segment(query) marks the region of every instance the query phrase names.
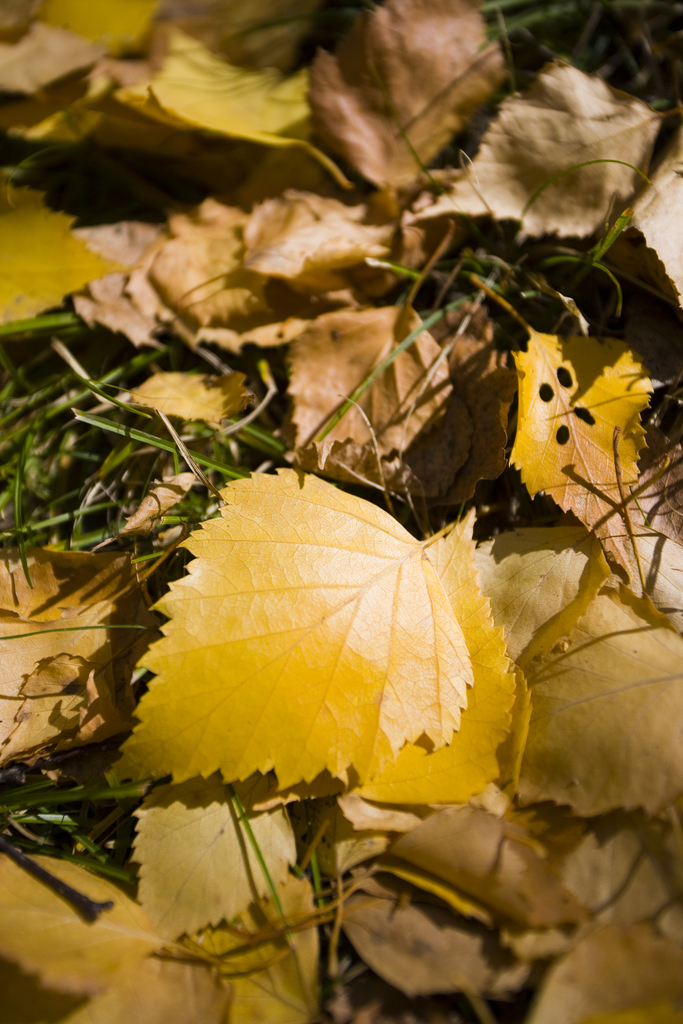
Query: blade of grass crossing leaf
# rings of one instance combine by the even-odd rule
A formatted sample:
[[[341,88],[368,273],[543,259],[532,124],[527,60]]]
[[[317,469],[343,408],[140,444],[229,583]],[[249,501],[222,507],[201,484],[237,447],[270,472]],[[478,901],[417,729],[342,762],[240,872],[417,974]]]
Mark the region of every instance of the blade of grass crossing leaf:
[[[148,627],[138,624],[94,624],[94,625],[70,627],[62,627],[19,634],[14,634],[7,636],[3,636],[2,641],[7,640],[23,638],[51,633],[62,632],[79,632],[92,629],[141,629],[155,632],[154,627]]]
[[[538,187],[527,201],[522,211],[522,218],[540,195],[549,187],[557,183],[570,173],[591,165],[606,163],[612,163],[626,166],[637,173],[647,184],[653,184],[645,173],[635,166],[625,161],[612,158],[598,158],[571,166],[551,176]]]
[[[468,295],[451,303],[427,317],[420,326],[410,333],[361,383],[346,400],[315,439],[316,443],[322,441],[354,405],[365,392],[394,361],[397,357],[414,343],[421,334],[443,318],[447,312],[456,309],[464,303],[473,299],[474,295]]]
[[[243,805],[232,784],[228,784],[227,788],[239,819],[265,880],[279,916],[286,925],[286,920],[283,906],[269,870],[247,816]]]
[[[628,225],[633,216],[633,210],[629,207],[618,217],[615,223],[606,233],[603,237],[590,252],[594,264],[603,257]]]

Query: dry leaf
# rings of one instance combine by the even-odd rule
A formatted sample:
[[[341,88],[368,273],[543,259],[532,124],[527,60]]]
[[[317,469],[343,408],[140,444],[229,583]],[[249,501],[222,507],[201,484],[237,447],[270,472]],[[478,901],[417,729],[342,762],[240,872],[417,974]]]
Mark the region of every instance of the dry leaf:
[[[155,629],[155,621],[148,612],[127,554],[96,554],[27,549],[27,561],[34,588],[28,586],[16,551],[6,550],[0,564],[0,639],[3,647],[0,734],[3,743],[0,758],[3,762],[52,748],[65,749],[121,733],[130,728],[135,701],[130,682],[133,668]],[[91,628],[109,624],[134,626],[130,629]]]
[[[61,992],[94,995],[164,943],[154,931],[143,910],[111,882],[65,861],[43,856],[32,857],[36,863],[83,895],[96,902],[114,901],[114,908],[100,914],[95,923],[86,923],[67,901],[18,866],[6,856],[0,857],[0,953],[29,972],[37,973],[43,983]]]
[[[456,618],[461,625],[474,671],[474,685],[468,692],[468,703],[458,732],[454,734],[448,746],[438,750],[422,740],[404,747],[393,765],[361,788],[360,793],[364,798],[382,803],[429,804],[463,802],[481,791],[499,775],[503,766],[498,758],[513,725],[511,715],[516,689],[501,629],[494,625],[489,602],[479,589],[472,537],[474,517],[472,512],[430,550]]]
[[[47,308],[60,305],[65,295],[80,288],[89,281],[119,268],[89,252],[84,243],[72,236],[70,229],[73,219],[61,213],[51,211],[43,203],[41,192],[12,188],[9,196],[4,190],[0,202],[0,219],[2,243],[0,257],[4,269],[0,291],[0,322],[5,323],[13,320],[31,317]]]
[[[500,946],[493,932],[482,925],[460,919],[442,907],[415,901],[409,903],[356,891],[344,903],[343,929],[361,957],[376,973],[410,997],[438,992],[468,991],[500,998],[522,987],[528,975],[528,966],[517,963],[511,954]]]
[[[440,1000],[422,998],[410,999],[369,971],[334,988],[334,993],[324,1006],[335,1024],[425,1024],[432,1021],[440,1021],[443,1016],[443,1006]]]
[[[109,989],[64,1019],[60,1024],[156,1024],[225,1024],[228,1016],[231,993],[229,985],[221,982],[210,968],[200,963],[186,963],[150,958],[121,973]]]
[[[361,16],[333,55],[319,49],[311,69],[310,99],[316,132],[331,149],[341,154],[372,182],[379,185],[417,174],[420,162],[429,163],[504,78],[503,58],[497,45],[481,50],[485,40],[485,25],[475,0],[390,0],[387,4]],[[404,141],[403,131],[410,141],[410,146]]]
[[[318,831],[324,829],[316,849],[319,869],[323,876],[336,879],[340,875],[386,851],[391,838],[378,825],[357,831],[342,812],[335,798],[331,797],[291,805],[289,809],[297,840],[298,860],[302,860]]]
[[[677,383],[683,369],[683,326],[674,309],[644,292],[638,292],[624,305],[624,340],[641,358],[651,379],[654,388]]]
[[[225,929],[207,929],[196,941],[201,950],[220,956],[244,944],[244,939],[270,924],[280,926],[282,933],[280,938],[259,944],[252,949],[226,959],[226,973],[230,979],[232,990],[230,1024],[316,1024],[319,1020],[319,954],[318,931],[314,924],[315,910],[311,885],[306,878],[300,880],[290,876],[286,884],[279,887],[279,894],[286,920],[292,923],[309,919],[312,926],[289,935],[285,934],[285,923],[279,919],[272,902],[255,904],[240,919],[247,933],[243,938]]]
[[[356,792],[348,792],[337,797],[340,808],[355,830],[374,829],[385,831],[406,832],[410,831],[420,823],[424,814],[418,814],[414,807],[404,808],[398,805],[394,807],[381,804],[376,804],[366,800]]]
[[[574,627],[610,574],[599,544],[595,537],[580,527],[558,526],[549,528],[530,528],[504,533],[480,545],[475,555],[482,591],[490,601],[496,624],[503,628],[510,657],[523,666],[539,655],[547,652]]]
[[[290,347],[290,376],[289,393],[294,401],[292,419],[297,446],[307,446],[322,428],[329,417],[365,378],[421,322],[413,311],[406,319],[398,307],[382,307],[377,309],[328,313],[317,319]],[[447,366],[443,362],[421,395],[427,370],[440,354],[440,348],[425,331],[409,349],[399,355],[390,366],[365,392],[358,403],[372,426],[380,454],[387,456],[402,446],[407,447],[419,432],[436,418],[450,392]],[[348,439],[363,447],[357,454],[360,460],[375,461],[373,477],[377,477],[376,457],[366,420],[358,408],[352,407],[321,443],[312,449],[330,474],[333,468],[326,456],[335,441],[343,442]],[[408,420],[414,402],[415,408]]]
[[[471,165],[461,174],[449,191],[417,216],[420,220],[461,211],[469,216],[484,216],[521,221],[524,233],[532,235],[553,234],[584,237],[600,229],[615,197],[619,209],[625,206],[642,180],[636,169],[646,171],[660,123],[659,115],[639,99],[608,86],[598,75],[590,76],[568,64],[547,65],[524,94],[509,96],[501,105],[497,118],[492,122]]]
[[[252,900],[266,898],[270,890],[253,852],[228,792],[218,776],[207,779],[192,779],[178,786],[168,785],[155,789],[136,813],[139,820],[134,848],[136,861],[141,865],[139,900],[160,934],[173,940],[183,933],[192,934],[209,925],[217,925],[224,919],[229,921],[246,910]],[[287,881],[289,867],[296,859],[294,837],[284,810],[279,808],[250,817],[250,825],[273,882],[279,886]]]
[[[280,197],[269,199],[256,206],[244,229],[245,254],[244,268],[259,274],[287,279],[304,292],[321,292],[346,287],[349,283],[335,271],[362,263],[365,258],[387,256],[394,228],[391,223],[371,224],[367,204],[347,205],[337,200],[289,188]]]
[[[162,481],[155,480],[133,515],[126,520],[126,524],[121,532],[120,536],[146,536],[153,531],[158,524],[160,519],[188,493],[195,480],[195,473],[187,472],[173,476]]]
[[[4,0],[0,13],[0,33],[8,33],[25,28],[29,22],[38,12],[43,0]]]
[[[541,990],[528,1019],[529,1024],[585,1024],[591,1017],[665,999],[680,1000],[683,996],[683,950],[671,941],[657,937],[649,925],[637,924],[622,928],[612,925],[599,928],[589,934],[565,957],[554,964],[546,974]]]
[[[178,581],[160,604],[168,615],[167,638],[153,648],[144,663],[159,675],[138,707],[141,724],[127,745],[126,771],[137,773],[143,763],[154,772],[172,771],[176,781],[221,770],[227,780],[274,768],[281,785],[312,779],[325,768],[337,776],[353,764],[361,780],[374,776],[398,756],[402,746],[425,733],[436,749],[449,743],[458,728],[472,678],[470,659],[460,627],[425,548],[386,513],[315,478],[284,469],[276,476],[259,475],[227,486],[221,518],[209,521],[186,543],[197,557],[186,579]]]
[[[286,79],[273,68],[251,71],[236,67],[214,55],[196,40],[176,30],[170,34],[168,52],[161,69],[147,84],[120,89],[115,93],[117,100],[152,118],[181,127],[188,125],[271,146],[299,146],[320,162],[344,185],[346,180],[329,158],[306,140],[309,133],[309,107],[306,101],[307,73],[302,69]]]
[[[650,481],[650,486],[638,494],[637,505],[634,501],[630,506],[633,516],[637,516],[640,509],[652,530],[669,538],[678,544],[683,540],[683,452],[678,445],[672,446],[664,434],[650,424],[646,433],[647,448],[642,452],[639,464],[641,471],[639,487]]]
[[[18,42],[11,44],[0,42],[0,90],[9,93],[34,93],[52,82],[65,76],[93,65],[104,52],[103,48],[66,29],[35,22]]]
[[[646,599],[637,599],[624,586],[617,592],[606,587],[592,603],[574,631],[547,658],[528,670],[532,694],[532,713],[520,784],[522,802],[550,800],[569,805],[580,815],[595,815],[620,807],[630,809],[641,806],[651,815],[672,803],[683,789],[683,764],[680,759],[681,701],[683,639]]]
[[[159,0],[99,0],[94,4],[85,4],[78,0],[44,0],[40,10],[40,20],[54,26],[68,27],[88,39],[102,41],[115,56],[137,50],[148,29]]]
[[[253,399],[253,395],[244,385],[245,375],[239,372],[230,372],[219,377],[178,372],[157,372],[137,386],[132,395],[136,403],[185,420],[202,420],[219,429],[221,421],[236,415]]]
[[[87,293],[73,296],[75,312],[92,328],[97,322],[112,331],[122,333],[137,347],[147,345],[158,347],[159,343],[156,339],[156,334],[161,326],[156,319],[140,312],[125,293],[126,283],[126,275],[121,273],[107,275],[88,284]]]
[[[139,221],[120,221],[116,223],[74,228],[72,234],[85,242],[89,250],[107,259],[132,267],[138,264],[149,250],[159,239],[163,232],[162,226]]]
[[[637,482],[637,456],[644,443],[645,432],[640,423],[640,412],[646,407],[651,386],[637,357],[623,342],[608,338],[601,340],[579,336],[564,338],[530,332],[528,351],[514,354],[519,376],[519,424],[510,462],[521,470],[522,480],[532,496],[543,490],[564,509],[572,512],[590,529],[595,530],[609,553],[628,570],[633,585],[638,585],[632,547],[624,520],[615,509],[621,500],[618,484],[615,451],[615,427],[620,429],[618,452],[624,484]]]

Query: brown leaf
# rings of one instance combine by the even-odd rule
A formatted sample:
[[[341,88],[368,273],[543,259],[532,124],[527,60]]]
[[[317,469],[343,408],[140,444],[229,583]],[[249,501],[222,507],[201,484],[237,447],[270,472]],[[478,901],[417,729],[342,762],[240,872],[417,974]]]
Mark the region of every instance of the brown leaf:
[[[354,978],[335,988],[334,994],[324,1006],[335,1024],[426,1024],[449,1020],[442,1015],[446,1009],[438,1000],[420,997],[410,1000],[395,988],[376,976],[366,972],[359,977]],[[451,1015],[450,1024],[459,1024],[458,1019]]]
[[[134,664],[147,646],[154,627],[132,569],[129,555],[58,552],[28,549],[28,563],[34,587],[29,589],[16,552],[6,551],[0,565],[0,637],[6,637],[3,646],[0,738],[4,744],[0,756],[2,762],[53,749],[65,749],[121,733],[131,727],[134,702],[130,681]],[[151,630],[90,628],[111,623],[149,626]],[[37,634],[22,639],[24,632]],[[67,627],[71,632],[53,632]]]
[[[641,357],[655,388],[677,382],[683,368],[683,325],[673,309],[644,292],[638,292],[625,305],[624,314],[625,322],[624,339]]]
[[[17,42],[11,44],[0,42],[0,90],[9,93],[34,93],[50,83],[78,70],[82,70],[94,64],[98,58],[104,54],[105,48],[69,30],[37,21],[32,24],[25,35]]]
[[[368,223],[369,213],[366,203],[351,206],[334,199],[288,188],[281,197],[266,200],[255,208],[244,229],[245,252],[243,265],[246,270],[292,281],[296,288],[305,292],[324,292],[348,286],[348,281],[339,271],[363,262],[366,257],[388,256],[393,227],[392,223],[376,224]]]
[[[194,473],[188,472],[173,476],[162,481],[155,480],[133,515],[126,520],[126,524],[121,532],[121,536],[147,536],[158,525],[158,521],[187,494],[195,479]]]
[[[89,283],[84,294],[77,294],[73,297],[75,312],[92,328],[97,322],[112,331],[123,333],[137,348],[146,345],[159,347],[156,335],[161,325],[154,317],[146,315],[137,308],[126,294],[127,277],[123,272],[106,275]]]
[[[528,967],[517,962],[513,956],[499,945],[494,933],[484,926],[454,915],[443,907],[419,900],[419,893],[414,890],[415,902],[355,892],[344,903],[343,929],[361,957],[381,977],[410,997],[440,992],[468,991],[499,998],[522,987],[528,975]]]
[[[120,221],[115,223],[75,228],[72,232],[74,236],[81,239],[91,251],[107,259],[132,267],[138,264],[149,250],[161,237],[163,230],[161,226],[140,221]]]
[[[306,447],[341,403],[420,321],[413,312],[406,318],[396,306],[368,310],[331,313],[318,318],[290,348],[291,370],[289,392],[294,400],[293,421],[297,445]],[[403,446],[407,447],[424,426],[434,420],[450,393],[447,367],[442,363],[423,394],[419,395],[427,370],[440,353],[439,347],[425,331],[410,348],[401,354],[358,401],[371,424],[381,455],[388,455]],[[353,406],[327,436],[327,444],[348,439],[364,447],[364,453],[374,456],[370,431],[361,413]],[[416,400],[418,404],[409,420],[407,416]]]
[[[650,486],[642,493],[638,495],[638,503],[650,526],[653,530],[664,535],[679,544],[683,541],[683,452],[678,445],[672,447],[665,435],[654,427],[648,426],[646,434],[647,448],[642,452],[639,462],[641,472],[639,487],[651,480]],[[638,514],[633,502],[630,507],[633,514]],[[664,466],[667,457],[669,461],[666,470]]]
[[[416,174],[420,167],[411,149],[427,164],[461,127],[504,77],[503,59],[497,44],[482,51],[486,30],[475,0],[391,0],[387,4],[359,18],[334,55],[320,49],[311,68],[310,100],[316,133],[335,151],[342,154],[369,180],[379,185]],[[402,128],[410,140],[410,148],[402,138]]]
[[[508,97],[486,133],[470,169],[462,172],[452,187],[431,206],[420,212],[418,219],[452,214],[454,206],[469,216],[485,216],[522,221],[523,232],[532,235],[556,234],[585,237],[600,229],[614,196],[619,207],[625,205],[643,180],[633,168],[646,169],[660,124],[659,115],[637,98],[609,87],[598,75],[590,76],[567,64],[556,63],[543,69],[525,94]],[[590,161],[600,161],[573,171],[569,169]]]

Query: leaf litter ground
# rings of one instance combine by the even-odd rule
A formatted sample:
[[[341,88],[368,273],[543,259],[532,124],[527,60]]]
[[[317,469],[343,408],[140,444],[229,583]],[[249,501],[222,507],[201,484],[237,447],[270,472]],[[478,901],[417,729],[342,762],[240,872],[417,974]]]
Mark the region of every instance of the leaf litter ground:
[[[67,0],[19,0],[0,12],[2,203],[0,572],[0,905],[1,1023],[68,1022],[359,1024],[420,1021],[678,1023],[683,992],[683,639],[680,467],[681,320],[680,3],[394,0],[355,7],[305,0],[175,5],[161,0],[108,0],[88,10]]]

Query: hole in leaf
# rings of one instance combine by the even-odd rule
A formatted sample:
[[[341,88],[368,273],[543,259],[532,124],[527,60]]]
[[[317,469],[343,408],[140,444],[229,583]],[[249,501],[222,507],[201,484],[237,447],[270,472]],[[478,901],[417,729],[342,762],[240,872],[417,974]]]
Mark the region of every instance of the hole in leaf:
[[[539,391],[539,395],[541,399],[545,402],[550,402],[554,396],[554,392],[552,387],[549,384],[545,383],[541,385]]]
[[[595,424],[595,419],[590,412],[586,409],[579,407],[575,407],[573,411],[582,421],[591,426]]]
[[[573,382],[572,377],[568,370],[564,367],[560,367],[557,371],[557,377],[560,383],[563,387],[567,388],[571,387]]]
[[[563,445],[567,443],[569,439],[570,435],[569,429],[566,425],[562,425],[562,426],[558,428],[556,435],[556,440],[558,444]]]

